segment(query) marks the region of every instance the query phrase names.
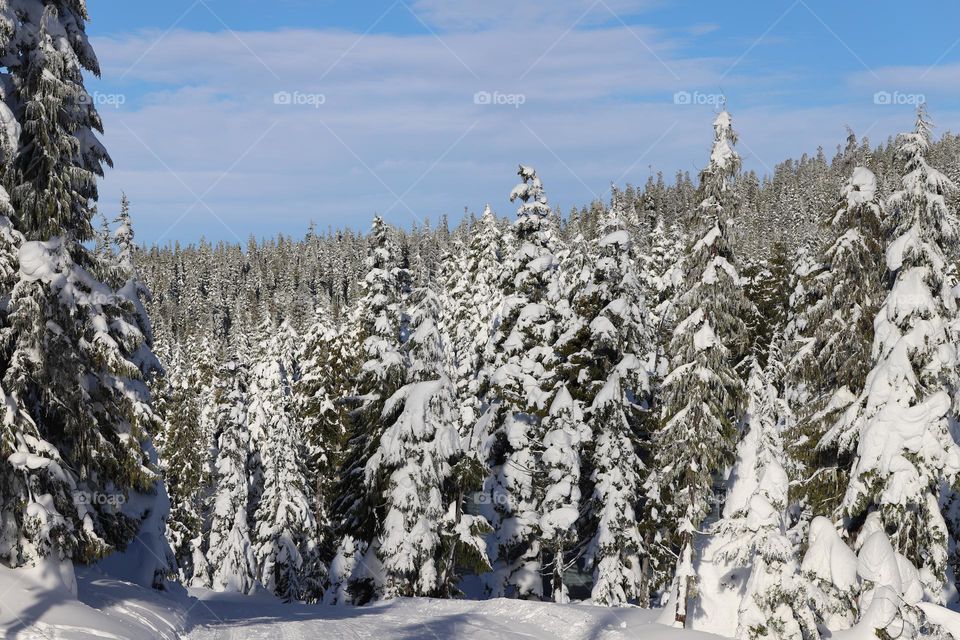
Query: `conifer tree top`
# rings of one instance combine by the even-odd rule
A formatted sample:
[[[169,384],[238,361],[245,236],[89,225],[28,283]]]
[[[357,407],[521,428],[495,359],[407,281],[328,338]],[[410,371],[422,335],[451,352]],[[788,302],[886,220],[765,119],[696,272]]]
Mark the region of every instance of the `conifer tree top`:
[[[700,172],[701,188],[705,196],[700,207],[705,210],[722,207],[719,201],[722,194],[728,191],[732,186],[731,182],[741,168],[741,160],[734,147],[738,139],[737,135],[732,126],[732,119],[729,113],[725,110],[720,112],[714,122],[714,141],[708,166]]]
[[[510,202],[520,200],[521,204],[518,210],[518,217],[536,216],[542,218],[549,216],[551,212],[542,183],[534,168],[520,164],[518,174],[524,182],[515,187],[510,194]]]
[[[918,105],[914,132],[900,134],[897,153],[904,165],[903,188],[906,193],[894,197],[895,201],[906,194],[918,195],[924,192],[942,196],[956,188],[948,177],[928,164],[926,158],[931,146],[933,125],[926,111],[925,104]]]

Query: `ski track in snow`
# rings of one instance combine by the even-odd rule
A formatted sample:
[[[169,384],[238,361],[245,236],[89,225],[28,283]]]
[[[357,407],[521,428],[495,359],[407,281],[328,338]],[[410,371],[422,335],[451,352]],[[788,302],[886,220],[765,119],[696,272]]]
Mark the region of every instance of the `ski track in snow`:
[[[413,599],[402,599],[365,607],[344,607],[285,605],[263,598],[254,597],[244,602],[233,595],[216,594],[195,590],[193,595],[201,597],[205,606],[192,622],[192,629],[184,636],[189,640],[325,640],[329,639],[360,640],[397,640],[462,638],[472,640],[620,640],[639,637],[645,640],[704,640],[717,637],[692,631],[680,631],[653,623],[659,612],[629,608],[614,609],[584,605],[559,605],[551,603],[499,599],[486,601]]]

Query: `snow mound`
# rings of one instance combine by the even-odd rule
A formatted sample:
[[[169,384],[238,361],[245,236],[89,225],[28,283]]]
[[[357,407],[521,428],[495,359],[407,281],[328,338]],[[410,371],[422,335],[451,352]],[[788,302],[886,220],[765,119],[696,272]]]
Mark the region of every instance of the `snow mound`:
[[[49,565],[13,570],[0,565],[0,637],[21,640],[95,640],[177,640],[186,632],[188,614],[196,603],[180,588],[173,586],[165,593],[114,579],[99,571],[90,568],[77,570],[79,600],[63,583],[55,568]]]
[[[813,574],[818,578],[843,590],[853,590],[858,584],[858,559],[838,534],[832,523],[825,517],[816,517],[810,524],[809,547],[801,566],[801,572]]]
[[[848,206],[851,207],[868,203],[874,200],[877,189],[876,177],[869,169],[862,167],[855,167],[849,183],[843,188],[843,195],[847,197]]]

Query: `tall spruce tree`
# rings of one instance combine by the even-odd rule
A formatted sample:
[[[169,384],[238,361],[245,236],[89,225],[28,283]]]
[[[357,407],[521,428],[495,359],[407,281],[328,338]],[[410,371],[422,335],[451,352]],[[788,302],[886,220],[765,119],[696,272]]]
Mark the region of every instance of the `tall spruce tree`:
[[[306,333],[299,358],[301,362],[301,377],[294,382],[294,418],[301,424],[307,445],[307,477],[310,483],[313,503],[313,517],[320,532],[321,555],[328,555],[331,542],[331,506],[334,498],[333,493],[344,449],[348,412],[344,400],[356,371],[357,364],[350,349],[352,337],[342,328],[336,328],[324,310],[317,310],[314,322]]]
[[[799,475],[794,498],[802,504],[808,518],[820,514],[835,514],[845,491],[852,454],[855,449],[858,435],[856,427],[848,424],[837,428],[827,440],[824,435],[857,414],[846,415],[848,409],[862,393],[870,367],[875,320],[883,295],[883,277],[882,222],[886,216],[873,173],[862,167],[855,167],[841,192],[840,200],[827,220],[831,240],[825,249],[821,268],[807,281],[810,291],[806,294],[814,301],[804,312],[803,324],[806,329],[794,342],[793,351],[807,398],[793,410],[798,420],[792,427],[793,454]]]
[[[748,400],[744,434],[738,446],[737,462],[730,475],[731,483],[722,518],[713,528],[716,561],[724,562],[725,581],[740,580],[731,590],[740,597],[735,635],[740,640],[775,638],[795,640],[811,640],[819,638],[815,614],[810,606],[811,594],[807,592],[808,583],[801,575],[795,546],[788,534],[788,477],[783,466],[784,452],[779,419],[781,399],[775,385],[783,376],[776,337],[762,367],[758,357],[751,357],[747,389]],[[700,616],[724,618],[723,611],[707,609]],[[717,606],[727,606],[725,600]]]
[[[360,351],[362,362],[352,399],[355,406],[350,415],[349,440],[334,504],[335,530],[339,545],[334,565],[343,565],[343,557],[351,557],[350,574],[331,566],[332,594],[348,594],[352,601],[362,603],[384,594],[386,578],[378,557],[375,537],[385,516],[382,498],[383,487],[367,481],[367,465],[379,447],[381,439],[392,422],[392,416],[385,413],[388,401],[406,383],[407,369],[403,349],[407,328],[404,300],[409,288],[409,276],[393,232],[380,217],[375,217],[371,232],[368,269],[364,282],[366,292],[355,313],[359,326]]]
[[[540,538],[544,548],[552,557],[548,558],[552,597],[556,603],[569,603],[569,594],[564,579],[567,569],[573,564],[568,556],[578,540],[577,522],[581,511],[581,451],[591,432],[584,422],[582,407],[571,395],[565,386],[561,386],[553,398],[547,415],[543,420],[544,432],[540,457],[542,470],[535,480],[535,489],[540,507],[539,527],[541,534]]]
[[[146,377],[155,360],[150,351],[150,338],[128,299],[97,279],[101,263],[81,242],[93,239],[92,219],[97,195],[96,178],[111,160],[93,132],[101,130],[99,116],[83,85],[82,70],[100,72],[84,30],[87,17],[84,3],[38,2],[6,3],[1,10],[9,18],[0,50],[10,80],[3,110],[5,159],[2,180],[11,194],[12,210],[4,197],[4,209],[23,236],[16,251],[17,278],[8,291],[2,330],[5,347],[2,382],[10,413],[2,458],[14,467],[1,472],[22,475],[9,495],[19,507],[3,502],[8,544],[1,544],[3,561],[15,566],[36,561],[42,556],[89,563],[114,550],[148,546],[153,557],[132,567],[129,579],[160,586],[171,565],[162,535],[166,506],[150,443],[159,423],[153,411]],[[16,453],[38,448],[36,454],[50,459],[41,472],[18,473]],[[41,511],[31,505],[44,483],[53,499]],[[48,479],[33,485],[56,464],[61,469],[54,487]]]
[[[189,373],[175,374],[167,390],[167,409],[164,416],[163,440],[160,449],[162,470],[171,502],[171,507],[167,535],[174,552],[181,581],[189,585],[194,575],[194,561],[198,559],[201,566],[206,564],[205,558],[197,558],[198,551],[202,557],[203,528],[206,512],[205,501],[211,478],[208,469],[209,447],[204,445],[206,440],[201,415],[203,388],[197,370],[191,367]],[[206,579],[201,578],[198,586],[209,586]]]
[[[392,422],[383,433],[376,449],[366,464],[366,483],[378,491],[385,513],[375,534],[377,553],[385,573],[384,596],[428,596],[441,594],[441,577],[450,574],[441,533],[451,501],[460,495],[452,489],[453,467],[462,450],[454,385],[449,375],[446,357],[446,337],[441,321],[441,305],[429,282],[425,282],[412,293],[410,301],[410,336],[404,346],[407,383],[388,399],[382,414]]]
[[[677,300],[677,319],[670,346],[670,372],[663,381],[662,423],[655,434],[654,473],[648,481],[650,502],[667,529],[666,543],[677,549],[677,566],[669,604],[675,623],[683,625],[687,618],[687,602],[695,591],[694,537],[712,507],[714,478],[732,461],[736,438],[736,426],[744,407],[744,386],[736,367],[744,355],[749,338],[744,319],[750,317],[752,306],[745,297],[734,262],[729,230],[736,208],[730,183],[740,169],[740,159],[733,147],[736,141],[729,112],[721,111],[714,123],[715,138],[709,164],[701,173],[700,204],[694,213],[697,230],[686,252],[684,290]]]
[[[955,441],[951,425],[955,418],[953,402],[958,386],[956,339],[953,325],[957,312],[950,244],[956,241],[959,228],[956,213],[946,204],[946,196],[956,188],[949,179],[928,163],[931,126],[923,105],[918,110],[915,131],[901,135],[897,153],[904,166],[901,189],[891,195],[888,202],[891,232],[886,254],[888,292],[874,322],[873,365],[858,403],[848,410],[848,418],[826,433],[825,442],[837,442],[843,451],[856,447],[848,486],[841,505],[847,530],[855,534],[869,513],[877,513],[884,527],[893,532],[890,539],[895,549],[920,568],[925,588],[941,600],[946,592],[949,549],[947,525],[941,512],[942,502],[950,498],[960,465],[960,449]]]
[[[459,396],[461,400],[461,416],[465,425],[472,426],[478,417],[479,391],[484,352],[492,326],[493,316],[500,301],[500,284],[504,254],[502,234],[499,221],[488,205],[483,214],[470,229],[470,239],[466,251],[466,266],[453,272],[454,276],[448,284],[452,303],[451,334],[451,344],[456,368],[454,372]]]
[[[506,264],[505,295],[494,319],[494,329],[485,351],[484,406],[474,432],[474,446],[490,470],[481,495],[486,508],[483,513],[494,528],[489,554],[494,570],[488,579],[488,589],[494,596],[539,597],[543,592],[538,502],[533,481],[540,470],[538,452],[542,443],[542,421],[552,400],[557,355],[553,347],[557,332],[557,305],[562,295],[558,273],[556,229],[542,184],[533,167],[521,166],[518,172],[523,182],[511,192],[511,200],[520,202],[516,220],[511,229],[513,251]]]
[[[265,449],[263,453],[264,488],[255,512],[256,529],[252,537],[260,582],[284,601],[321,599],[326,570],[319,558],[320,551],[311,488],[307,475],[307,448],[301,424],[295,421],[293,414],[293,385],[297,376],[293,355],[298,336],[284,321],[267,345],[253,374],[250,390],[249,423],[258,423],[265,433]]]
[[[652,336],[648,324],[649,316],[636,266],[632,259],[634,244],[627,232],[626,215],[621,203],[622,195],[615,191],[613,206],[601,215],[598,235],[589,245],[589,267],[583,282],[576,283],[572,296],[574,310],[583,322],[567,357],[568,383],[587,408],[586,423],[591,437],[585,451],[591,494],[587,496],[583,526],[586,545],[585,560],[594,577],[592,597],[595,603],[611,606],[623,605],[631,601],[649,607],[649,586],[645,569],[647,559],[638,521],[645,468],[639,456],[639,440],[644,437],[644,412],[649,410],[649,375],[645,356],[651,349]]]
[[[245,354],[237,353],[220,367],[213,396],[213,420],[219,433],[216,463],[216,492],[214,496],[206,560],[211,572],[211,587],[216,590],[251,593],[256,585],[257,567],[252,544],[249,516],[250,482],[248,465],[251,453],[247,409],[249,382],[249,373],[242,359]]]

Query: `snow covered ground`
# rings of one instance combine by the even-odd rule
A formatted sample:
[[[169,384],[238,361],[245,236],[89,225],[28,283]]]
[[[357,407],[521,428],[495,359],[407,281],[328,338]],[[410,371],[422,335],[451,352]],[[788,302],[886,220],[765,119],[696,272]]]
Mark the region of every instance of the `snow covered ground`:
[[[52,588],[56,578],[38,571],[12,571],[0,568],[0,637],[12,640],[156,640],[308,639],[429,639],[463,638],[467,640],[612,640],[638,638],[645,640],[707,640],[718,636],[667,628],[653,622],[660,611],[604,608],[581,604],[564,605],[501,599],[483,601],[414,599],[401,599],[360,608],[298,605],[284,605],[269,595],[247,596],[196,590],[161,593],[122,582],[87,569],[77,574],[79,601],[66,588]]]
[[[378,638],[401,639],[463,638],[473,640],[542,639],[581,639],[612,640],[631,638],[654,640],[713,638],[717,637],[691,631],[678,631],[654,623],[657,612],[638,609],[615,609],[585,605],[567,605],[500,599],[482,601],[414,599],[401,599],[366,607],[283,606],[267,600],[194,592],[203,599],[198,619],[206,617],[186,636],[192,640],[225,640],[233,638],[344,639]]]

